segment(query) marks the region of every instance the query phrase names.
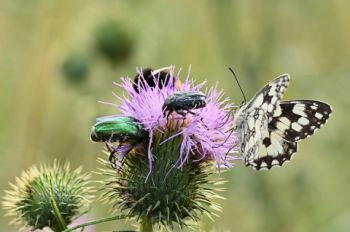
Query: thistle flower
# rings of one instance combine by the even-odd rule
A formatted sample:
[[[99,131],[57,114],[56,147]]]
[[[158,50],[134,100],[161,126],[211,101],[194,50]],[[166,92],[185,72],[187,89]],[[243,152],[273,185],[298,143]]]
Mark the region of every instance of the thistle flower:
[[[128,78],[122,78],[122,84],[116,84],[126,91],[129,97],[124,99],[117,96],[123,103],[118,107],[124,116],[128,116],[133,118],[140,122],[150,134],[150,141],[148,149],[148,154],[150,169],[152,169],[152,159],[153,157],[151,149],[154,136],[160,136],[170,130],[170,134],[176,132],[171,138],[182,135],[183,139],[181,143],[179,169],[186,162],[191,151],[198,151],[197,159],[201,160],[205,158],[216,161],[219,168],[221,164],[231,168],[232,164],[228,162],[237,158],[226,154],[230,151],[235,151],[235,146],[238,142],[237,138],[234,133],[230,133],[232,126],[233,118],[228,114],[233,105],[229,103],[229,99],[223,97],[223,91],[218,91],[217,86],[207,89],[206,93],[207,97],[207,102],[205,107],[196,111],[196,114],[188,114],[184,120],[180,115],[172,117],[170,124],[167,119],[163,115],[163,105],[166,98],[175,92],[188,91],[197,91],[205,86],[205,82],[195,85],[194,81],[189,79],[189,71],[185,80],[181,85],[180,90],[177,84],[180,72],[174,77],[174,68],[171,67],[167,83],[166,85],[152,85],[152,88],[146,81],[143,86],[139,86],[140,92],[135,91],[132,80]],[[155,74],[155,82],[159,81]],[[141,76],[143,71],[138,71]],[[162,86],[162,88],[157,87]]]
[[[81,168],[71,171],[68,163],[61,165],[55,161],[52,166],[42,165],[38,168],[37,166],[33,166],[28,170],[23,172],[20,178],[16,178],[15,184],[10,184],[12,189],[7,191],[3,199],[3,208],[7,211],[7,215],[15,217],[10,224],[18,224],[32,230],[48,227],[54,231],[61,231],[76,218],[80,216],[87,211],[91,197],[91,190],[88,186],[89,182],[89,175],[81,173]]]
[[[197,84],[189,78],[189,72],[183,83],[179,84],[179,71],[176,76],[172,66],[166,81],[162,78],[163,83],[159,85],[160,75],[154,74],[154,84],[145,79],[135,89],[135,83],[129,78],[122,78],[122,84],[115,84],[125,90],[128,96],[118,97],[122,103],[118,108],[122,116],[131,117],[141,124],[148,133],[149,137],[133,149],[128,149],[128,154],[121,153],[123,160],[120,168],[116,169],[102,170],[101,174],[109,177],[104,183],[104,199],[123,211],[127,211],[129,216],[141,221],[141,225],[162,225],[172,227],[175,222],[181,227],[188,225],[188,221],[198,221],[202,213],[209,215],[216,214],[210,209],[219,209],[218,205],[211,200],[219,197],[214,190],[218,189],[212,183],[221,183],[217,178],[214,182],[210,176],[213,172],[210,164],[214,161],[217,167],[233,167],[232,161],[238,158],[229,154],[230,151],[236,151],[237,137],[231,130],[233,119],[229,113],[232,107],[228,98],[223,98],[223,91],[218,91],[216,86],[203,90],[205,82]],[[167,97],[175,93],[184,93],[188,91],[201,91],[205,93],[206,97],[205,107],[191,110],[191,113],[181,115],[175,112],[171,113],[170,117],[164,117],[163,105]],[[138,78],[142,78],[143,70],[138,70]],[[121,151],[123,144],[119,144],[115,151]]]

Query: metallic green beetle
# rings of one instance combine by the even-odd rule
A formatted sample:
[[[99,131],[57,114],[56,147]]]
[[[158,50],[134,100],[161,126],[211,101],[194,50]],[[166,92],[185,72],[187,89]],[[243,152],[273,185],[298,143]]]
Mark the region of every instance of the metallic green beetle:
[[[115,165],[115,153],[117,153],[120,147],[124,146],[130,148],[126,153],[133,149],[136,145],[140,144],[148,138],[148,132],[144,129],[143,125],[138,122],[134,119],[130,117],[120,116],[108,116],[104,117],[96,118],[96,124],[92,127],[91,136],[92,141],[97,142],[105,142],[107,148],[110,152],[109,161]],[[119,147],[116,148],[110,144],[114,142],[119,142]]]
[[[142,124],[139,123],[134,119],[130,117],[120,116],[108,116],[104,117],[96,118],[96,124],[92,128],[91,137],[92,141],[97,142],[124,142],[130,140],[136,142],[142,140],[148,136],[147,131],[143,128]]]

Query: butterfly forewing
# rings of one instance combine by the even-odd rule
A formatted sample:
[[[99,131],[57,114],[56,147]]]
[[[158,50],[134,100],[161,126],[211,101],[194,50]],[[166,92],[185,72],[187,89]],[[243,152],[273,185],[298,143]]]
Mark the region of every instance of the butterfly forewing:
[[[283,74],[272,81],[258,92],[249,102],[246,107],[247,109],[256,108],[260,108],[265,111],[268,118],[272,117],[272,116],[275,111],[277,106],[278,106],[279,102],[287,88],[288,87],[290,78],[288,74]]]
[[[268,126],[270,131],[275,131],[280,134],[286,140],[291,142],[298,141],[312,135],[316,130],[321,128],[326,122],[330,116],[332,111],[330,105],[319,101],[307,100],[295,100],[293,101],[285,101],[281,102],[279,106],[281,109],[280,113],[276,112]]]

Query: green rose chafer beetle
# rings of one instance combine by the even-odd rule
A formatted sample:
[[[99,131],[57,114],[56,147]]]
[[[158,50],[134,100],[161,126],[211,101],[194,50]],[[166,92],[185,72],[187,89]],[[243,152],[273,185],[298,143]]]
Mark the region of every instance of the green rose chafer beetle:
[[[123,147],[130,147],[131,151],[136,145],[145,141],[149,137],[148,132],[144,128],[142,124],[138,122],[132,117],[120,116],[106,116],[97,118],[95,124],[92,128],[91,135],[91,140],[95,142],[105,142],[108,149],[111,152],[109,158],[112,164],[115,158],[115,154],[118,150],[110,144],[114,142],[118,142],[120,146],[127,145]]]

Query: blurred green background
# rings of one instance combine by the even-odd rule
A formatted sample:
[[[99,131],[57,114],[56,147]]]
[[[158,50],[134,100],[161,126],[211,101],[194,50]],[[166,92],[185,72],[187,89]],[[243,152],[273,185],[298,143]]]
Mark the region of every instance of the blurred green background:
[[[350,2],[346,0],[322,1],[318,0],[274,1],[249,0],[245,1],[188,1],[184,0],[166,1],[60,0],[35,0],[31,1],[9,0],[0,0],[0,182],[1,194],[22,170],[40,162],[50,161],[56,158],[71,161],[73,168],[83,164],[85,171],[91,172],[97,169],[96,157],[101,156],[102,144],[93,144],[89,139],[90,129],[96,117],[116,113],[113,107],[100,104],[96,100],[118,103],[111,93],[121,91],[111,83],[126,75],[134,76],[136,67],[162,67],[173,64],[186,70],[192,64],[192,76],[198,80],[208,79],[209,86],[217,82],[237,104],[243,99],[227,68],[229,66],[235,70],[246,93],[249,98],[268,81],[280,74],[287,72],[291,74],[292,82],[284,99],[317,99],[326,101],[333,106],[334,112],[330,121],[318,134],[300,143],[300,150],[291,163],[267,172],[255,172],[238,162],[235,168],[222,175],[229,180],[222,212],[214,223],[204,217],[202,231],[322,231],[350,231],[350,161],[349,124],[344,116],[350,112],[349,88],[350,58]],[[128,224],[112,222],[96,227],[96,231],[131,228]],[[90,217],[95,218],[106,216],[109,207],[95,204]],[[18,231],[15,227],[8,227],[9,218],[0,217],[0,231]]]

